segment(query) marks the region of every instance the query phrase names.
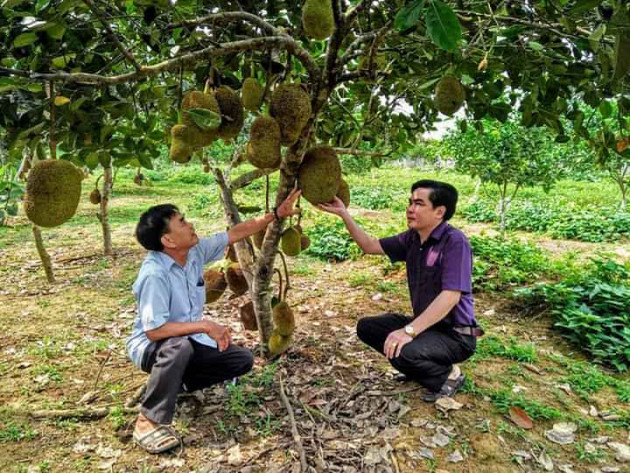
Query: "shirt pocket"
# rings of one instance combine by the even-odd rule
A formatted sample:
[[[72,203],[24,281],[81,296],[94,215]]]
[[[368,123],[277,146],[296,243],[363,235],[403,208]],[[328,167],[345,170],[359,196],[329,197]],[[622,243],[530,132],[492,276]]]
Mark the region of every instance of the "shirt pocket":
[[[439,290],[441,286],[440,275],[440,268],[437,266],[419,266],[417,272],[417,278],[416,276],[417,285],[427,289]]]
[[[195,289],[195,299],[197,311],[200,315],[203,310],[203,307],[206,301],[206,287],[205,280],[201,279],[202,284],[200,285],[198,284]]]

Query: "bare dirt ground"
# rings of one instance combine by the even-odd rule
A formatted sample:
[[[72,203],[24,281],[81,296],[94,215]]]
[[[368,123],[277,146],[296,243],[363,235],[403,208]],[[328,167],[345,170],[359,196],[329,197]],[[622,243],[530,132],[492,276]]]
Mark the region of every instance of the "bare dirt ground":
[[[136,312],[130,289],[144,254],[132,238],[133,224],[122,224],[114,228],[115,256],[102,257],[99,227],[93,223],[86,228],[64,227],[44,232],[52,253],[58,284],[46,284],[30,234],[21,227],[7,233],[0,249],[0,416],[0,471],[103,471],[300,472],[300,458],[292,436],[289,417],[280,395],[280,378],[292,406],[310,470],[324,472],[397,472],[628,471],[623,461],[629,439],[627,405],[610,385],[586,394],[575,390],[583,381],[576,373],[583,357],[552,330],[552,322],[547,316],[533,317],[517,313],[501,295],[477,294],[476,309],[488,339],[500,347],[515,347],[510,354],[487,347],[462,366],[470,381],[464,393],[457,394],[455,404],[438,406],[421,402],[419,385],[395,382],[393,370],[381,356],[365,348],[354,334],[358,318],[389,311],[407,312],[409,308],[403,269],[387,270],[384,259],[372,257],[331,265],[303,255],[288,262],[294,274],[289,298],[298,319],[294,347],[273,364],[258,358],[252,374],[237,387],[220,386],[180,397],[175,425],[183,437],[184,448],[154,457],[131,443],[135,407],[123,407],[147,378],[126,359],[124,344]],[[247,297],[231,298],[227,293],[216,303],[206,308],[205,316],[231,327],[235,343],[257,350],[257,333],[242,331],[237,308]],[[548,432],[558,422],[572,422],[577,429],[566,446],[550,441]],[[509,418],[512,405],[524,408],[533,420],[533,429],[520,428]],[[218,231],[222,223],[200,225],[199,233]]]

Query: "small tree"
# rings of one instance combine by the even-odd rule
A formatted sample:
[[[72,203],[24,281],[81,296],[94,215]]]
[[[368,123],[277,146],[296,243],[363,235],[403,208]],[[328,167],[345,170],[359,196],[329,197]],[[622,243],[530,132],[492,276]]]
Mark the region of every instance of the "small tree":
[[[499,193],[498,210],[500,217],[501,232],[505,231],[505,216],[519,189],[525,186],[541,186],[546,190],[550,189],[563,172],[557,164],[556,155],[552,138],[548,130],[543,128],[526,128],[513,121],[501,122],[494,120],[485,120],[481,130],[469,127],[464,131],[453,132],[445,140],[446,148],[451,152],[456,163],[456,169],[479,179],[483,185],[495,185]]]

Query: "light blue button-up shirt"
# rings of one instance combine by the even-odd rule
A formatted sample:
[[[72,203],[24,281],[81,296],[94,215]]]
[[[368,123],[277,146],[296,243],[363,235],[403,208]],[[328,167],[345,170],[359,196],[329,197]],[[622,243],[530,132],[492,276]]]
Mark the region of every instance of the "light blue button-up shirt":
[[[208,262],[221,259],[228,242],[228,236],[226,232],[207,238],[203,238],[189,251],[185,266],[181,266],[165,253],[156,251],[149,251],[142,265],[133,287],[138,309],[138,314],[134,322],[132,333],[126,344],[128,356],[136,366],[141,367],[143,357],[147,347],[152,343],[144,332],[159,328],[167,322],[192,322],[201,320],[203,308],[206,300],[205,285],[203,278],[203,266]],[[204,333],[199,333],[188,336],[193,340],[212,347],[217,347],[216,341]]]

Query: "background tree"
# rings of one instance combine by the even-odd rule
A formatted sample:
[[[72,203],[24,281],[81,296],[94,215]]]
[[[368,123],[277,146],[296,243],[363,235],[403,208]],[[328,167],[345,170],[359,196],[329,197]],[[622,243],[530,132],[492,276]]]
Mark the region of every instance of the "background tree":
[[[3,4],[1,47],[8,52],[2,59],[0,69],[0,124],[8,133],[4,136],[10,156],[15,156],[25,144],[48,139],[49,122],[54,120],[60,156],[82,166],[95,157],[103,164],[125,165],[135,160],[148,169],[164,140],[164,129],[176,125],[183,91],[202,89],[214,68],[219,71],[218,81],[239,90],[243,79],[253,74],[269,91],[280,81],[304,83],[311,99],[312,113],[298,140],[284,151],[276,200],[278,204],[293,189],[303,154],[314,141],[358,148],[365,142],[378,149],[406,149],[418,134],[431,129],[434,122],[441,119],[432,91],[446,75],[463,82],[468,121],[490,117],[505,121],[511,108],[520,108],[525,126],[547,125],[564,137],[561,117],[570,117],[580,100],[597,107],[605,96],[627,91],[628,10],[624,2],[575,1],[491,2],[475,0],[431,0],[366,2],[331,1],[332,29],[326,42],[310,38],[301,22],[301,3],[277,1],[252,2],[180,0],[172,6],[169,2],[70,0],[27,2],[12,0]],[[282,222],[270,225],[259,258],[254,262],[245,244],[236,245],[238,256],[248,280],[264,347],[272,329],[269,290]],[[220,187],[228,224],[241,220],[232,194],[241,186],[265,173],[258,172],[232,179],[232,166],[221,169],[216,165],[212,168]],[[46,113],[44,83],[54,82],[57,95],[70,99],[55,117]],[[235,166],[242,151],[235,149]]]

